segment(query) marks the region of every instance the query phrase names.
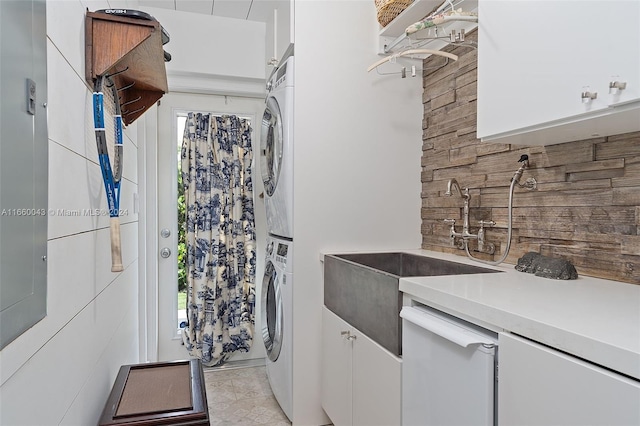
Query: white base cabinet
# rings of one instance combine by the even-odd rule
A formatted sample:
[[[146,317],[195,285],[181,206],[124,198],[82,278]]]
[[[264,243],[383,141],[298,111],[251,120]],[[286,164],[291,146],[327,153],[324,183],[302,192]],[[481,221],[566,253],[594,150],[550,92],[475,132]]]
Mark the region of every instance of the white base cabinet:
[[[567,426],[600,425],[615,426],[640,425],[640,382],[589,363],[558,351],[511,334],[501,333],[499,339],[498,423],[504,425],[560,425]]]
[[[323,339],[322,368],[322,406],[335,426],[353,425],[358,426],[392,426],[401,424],[401,359],[392,354],[329,310],[323,306],[322,335]]]
[[[322,407],[335,425],[339,426],[352,424],[352,353],[353,349],[352,341],[347,339],[348,335],[341,333],[352,332],[354,328],[323,306],[322,336]]]

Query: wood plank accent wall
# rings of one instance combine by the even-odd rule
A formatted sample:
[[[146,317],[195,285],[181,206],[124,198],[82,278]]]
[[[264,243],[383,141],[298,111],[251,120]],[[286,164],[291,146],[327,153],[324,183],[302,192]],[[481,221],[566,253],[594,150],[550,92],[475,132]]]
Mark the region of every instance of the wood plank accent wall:
[[[486,241],[496,244],[496,255],[490,256],[474,252],[475,256],[489,260],[498,259],[505,249],[507,233],[507,211],[510,180],[519,166],[518,160],[522,154],[528,154],[532,168],[525,171],[521,182],[532,176],[538,181],[537,191],[515,188],[513,203],[513,233],[511,249],[506,263],[515,264],[518,258],[529,251],[571,260],[580,274],[636,284],[640,284],[640,132],[545,146],[525,146],[485,143],[476,138],[477,50],[466,47],[447,47],[448,51],[459,55],[459,60],[443,66],[444,58],[433,55],[424,61],[423,84],[424,117],[423,121],[422,190],[422,248],[465,256],[464,251],[450,246],[448,226],[442,221],[446,218],[456,219],[456,229],[462,230],[462,197],[444,195],[448,179],[456,178],[461,187],[471,188],[470,221],[472,232],[477,233],[479,220],[494,220],[496,225],[486,230]],[[467,40],[477,40],[476,33],[468,34]]]

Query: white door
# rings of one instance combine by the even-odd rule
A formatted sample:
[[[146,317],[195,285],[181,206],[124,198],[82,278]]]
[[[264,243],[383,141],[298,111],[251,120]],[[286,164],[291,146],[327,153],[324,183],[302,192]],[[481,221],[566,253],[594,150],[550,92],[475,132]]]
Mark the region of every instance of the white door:
[[[284,273],[277,269],[271,260],[266,260],[265,273],[260,287],[262,306],[266,308],[260,311],[260,317],[265,329],[261,329],[262,339],[268,357],[273,363],[277,360],[280,354],[282,348],[283,334],[283,298],[281,285],[282,277],[278,275]]]
[[[262,137],[260,141],[260,153],[259,153],[262,181],[267,195],[272,196],[276,188],[280,176],[283,154],[283,125],[281,115],[281,111],[277,101],[272,97],[268,97],[264,113],[261,122],[261,127]]]
[[[158,108],[157,140],[156,159],[152,147],[147,147],[147,161],[156,161],[157,169],[155,186],[147,191],[155,192],[156,220],[149,220],[149,225],[147,239],[149,262],[156,264],[157,272],[156,294],[148,290],[147,299],[150,305],[157,299],[157,361],[183,359],[189,357],[181,338],[180,323],[186,319],[183,306],[179,306],[178,285],[178,188],[178,158],[185,118],[188,112],[205,112],[219,115],[226,114],[233,114],[249,119],[252,127],[252,145],[254,149],[254,169],[253,173],[254,197],[254,207],[256,220],[257,256],[256,289],[258,293],[264,270],[266,231],[264,202],[262,197],[263,187],[256,161],[260,138],[260,126],[258,122],[264,111],[264,99],[225,96],[170,93],[163,97]],[[263,358],[266,354],[258,331],[254,333],[254,339],[251,351],[247,354],[236,354],[231,360]],[[256,315],[256,330],[260,330],[259,315]],[[153,194],[147,197],[148,204],[153,204]],[[148,359],[154,360],[153,354],[149,353]],[[256,294],[257,303],[260,303],[260,295]],[[260,306],[256,306],[256,313],[260,312]],[[153,215],[153,209],[148,209],[149,213]],[[153,342],[153,335],[147,338]]]

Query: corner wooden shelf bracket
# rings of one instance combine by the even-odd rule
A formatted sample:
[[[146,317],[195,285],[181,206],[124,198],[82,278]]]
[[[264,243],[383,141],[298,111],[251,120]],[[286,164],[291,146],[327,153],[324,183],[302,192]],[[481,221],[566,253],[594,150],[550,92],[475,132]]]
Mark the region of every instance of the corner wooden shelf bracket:
[[[114,75],[113,79],[119,92],[124,124],[129,125],[139,117],[168,91],[160,22],[111,15],[87,11],[85,21],[85,78],[92,88],[97,77],[106,73]]]

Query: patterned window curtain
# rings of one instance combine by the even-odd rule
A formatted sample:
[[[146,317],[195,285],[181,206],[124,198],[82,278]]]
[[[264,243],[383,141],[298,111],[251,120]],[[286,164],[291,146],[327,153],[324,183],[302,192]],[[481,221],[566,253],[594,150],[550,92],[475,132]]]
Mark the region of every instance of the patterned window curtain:
[[[186,222],[187,319],[187,325],[182,334],[184,343],[191,356],[201,359],[205,366],[219,365],[231,357],[235,351],[247,352],[251,348],[255,324],[255,276],[256,270],[255,227],[251,170],[253,154],[251,144],[251,129],[247,121],[234,116],[215,116],[211,114],[189,113],[186,123],[181,154],[181,170],[185,193]]]

